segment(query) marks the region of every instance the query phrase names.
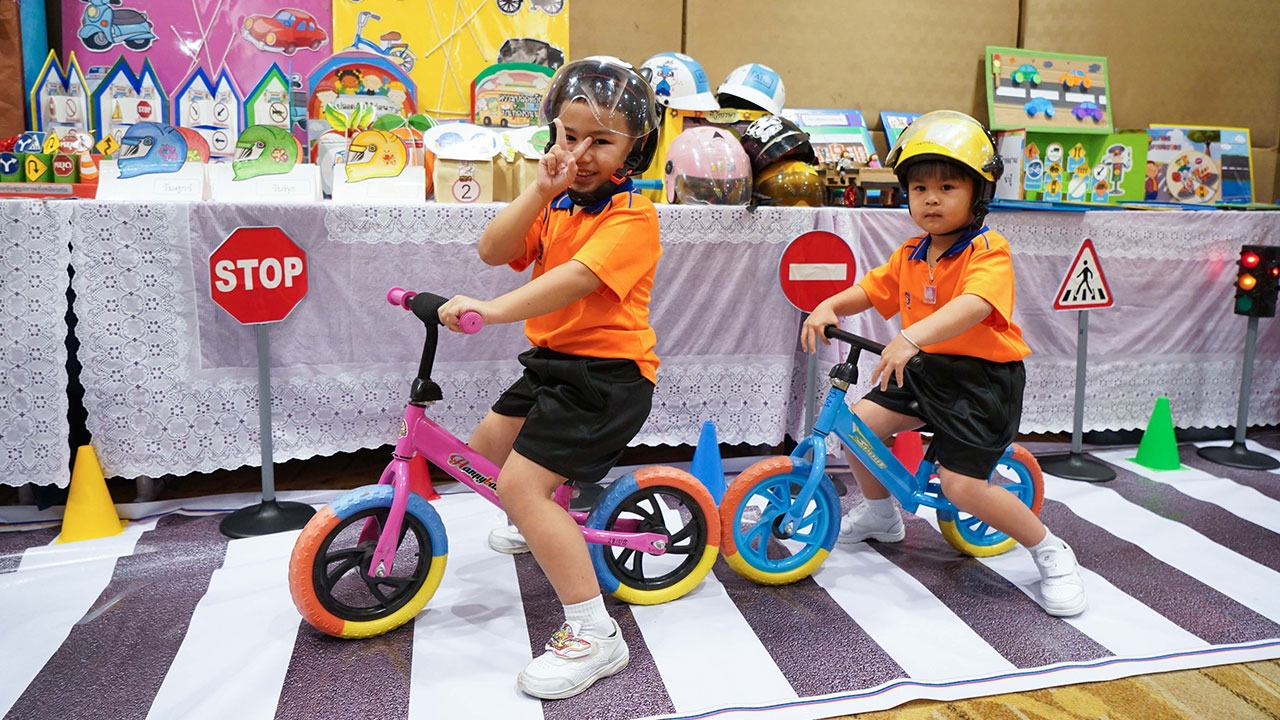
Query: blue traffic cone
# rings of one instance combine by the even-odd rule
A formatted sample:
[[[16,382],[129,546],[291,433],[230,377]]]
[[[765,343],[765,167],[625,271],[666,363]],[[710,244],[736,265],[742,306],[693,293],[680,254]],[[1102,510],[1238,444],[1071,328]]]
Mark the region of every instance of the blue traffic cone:
[[[704,484],[717,504],[722,500],[726,489],[724,472],[716,434],[714,421],[708,420],[704,422],[691,465],[691,474]]]

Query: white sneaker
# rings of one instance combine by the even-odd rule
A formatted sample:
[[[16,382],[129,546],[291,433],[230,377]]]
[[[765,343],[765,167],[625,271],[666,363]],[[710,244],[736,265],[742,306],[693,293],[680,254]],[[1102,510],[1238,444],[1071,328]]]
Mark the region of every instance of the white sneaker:
[[[514,525],[504,525],[493,529],[488,537],[488,544],[495,551],[506,554],[515,555],[526,553],[530,551],[524,537]]]
[[[616,622],[611,619],[612,634],[605,638],[582,633],[581,624],[576,621],[565,621],[561,628],[554,632],[545,647],[547,652],[532,661],[518,676],[517,685],[522,692],[543,699],[561,699],[574,696],[586,690],[599,679],[613,675],[624,669],[629,662],[629,651]]]
[[[1061,547],[1051,547],[1043,549],[1032,555],[1042,578],[1041,588],[1042,605],[1048,614],[1060,617],[1070,617],[1080,614],[1087,606],[1082,579],[1079,573],[1077,561],[1071,548],[1063,542]]]
[[[881,542],[901,542],[905,537],[905,528],[899,511],[895,506],[893,517],[883,518],[872,512],[869,506],[864,503],[859,503],[842,518],[838,539],[838,543],[858,543],[869,539]]]

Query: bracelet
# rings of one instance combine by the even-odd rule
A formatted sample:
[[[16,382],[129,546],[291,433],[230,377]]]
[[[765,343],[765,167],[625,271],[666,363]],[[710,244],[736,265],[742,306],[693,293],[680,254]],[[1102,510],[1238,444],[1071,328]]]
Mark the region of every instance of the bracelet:
[[[923,351],[920,345],[919,345],[908,336],[906,335],[905,330],[900,330],[900,335],[909,343],[919,351]]]

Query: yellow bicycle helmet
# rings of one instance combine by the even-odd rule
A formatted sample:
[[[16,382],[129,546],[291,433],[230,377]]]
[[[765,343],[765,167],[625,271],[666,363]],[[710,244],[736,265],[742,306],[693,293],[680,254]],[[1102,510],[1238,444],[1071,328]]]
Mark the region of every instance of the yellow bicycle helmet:
[[[894,169],[905,194],[909,167],[923,160],[941,160],[957,164],[966,170],[975,180],[974,224],[980,226],[994,195],[995,185],[1003,171],[1003,162],[997,151],[994,140],[985,127],[972,117],[956,111],[943,110],[927,113],[916,119],[904,130],[886,157],[886,166]]]

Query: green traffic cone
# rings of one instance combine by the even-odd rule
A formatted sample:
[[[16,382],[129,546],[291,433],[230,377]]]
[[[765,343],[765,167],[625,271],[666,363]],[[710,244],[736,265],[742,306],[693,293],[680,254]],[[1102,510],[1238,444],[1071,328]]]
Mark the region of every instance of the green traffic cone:
[[[1153,470],[1177,470],[1181,468],[1174,429],[1169,399],[1162,396],[1157,399],[1148,425],[1141,438],[1137,454],[1133,461]]]

